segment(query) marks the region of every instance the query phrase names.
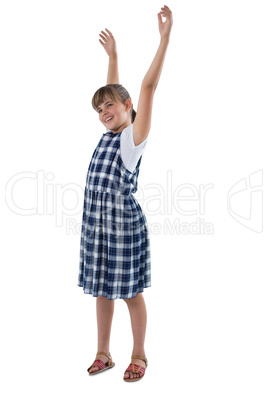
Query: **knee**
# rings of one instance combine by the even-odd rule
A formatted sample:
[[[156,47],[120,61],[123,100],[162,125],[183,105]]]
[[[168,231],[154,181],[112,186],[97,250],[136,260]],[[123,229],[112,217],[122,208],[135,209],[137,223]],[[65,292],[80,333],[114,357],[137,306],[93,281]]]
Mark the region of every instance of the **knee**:
[[[141,296],[141,295],[139,292],[135,297],[126,299],[123,299],[128,305],[137,302],[137,301]]]
[[[132,298],[123,299],[126,304],[128,305],[133,303],[136,299],[136,297]]]
[[[126,304],[128,304],[130,299],[123,299]]]
[[[97,303],[102,303],[113,304],[114,302],[114,300],[110,300],[106,297],[101,296],[97,296]]]

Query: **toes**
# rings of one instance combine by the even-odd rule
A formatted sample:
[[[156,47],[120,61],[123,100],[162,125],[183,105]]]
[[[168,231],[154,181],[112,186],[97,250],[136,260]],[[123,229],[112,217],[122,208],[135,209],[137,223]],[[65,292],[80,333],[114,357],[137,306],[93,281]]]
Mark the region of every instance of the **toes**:
[[[124,378],[128,379],[127,378],[133,379],[134,378],[138,378],[140,377],[139,374],[131,372],[128,372],[124,374]]]
[[[128,378],[132,379],[133,377],[133,373],[129,372],[127,372],[124,374],[124,378],[128,379]]]
[[[98,367],[92,367],[89,371],[88,369],[89,373],[95,372],[99,370]]]
[[[140,375],[137,373],[129,372],[127,372],[124,374],[124,378],[128,379],[127,378],[131,379],[140,378]]]

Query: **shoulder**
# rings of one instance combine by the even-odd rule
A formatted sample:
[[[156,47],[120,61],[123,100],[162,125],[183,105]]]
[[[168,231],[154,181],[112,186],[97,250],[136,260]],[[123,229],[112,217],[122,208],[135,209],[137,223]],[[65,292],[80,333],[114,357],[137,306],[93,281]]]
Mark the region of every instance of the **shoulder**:
[[[136,150],[144,148],[147,143],[148,139],[148,136],[143,142],[139,143],[141,144],[135,145],[134,141],[133,132],[133,123],[127,127],[122,131],[121,136],[121,144],[123,144],[133,150]]]

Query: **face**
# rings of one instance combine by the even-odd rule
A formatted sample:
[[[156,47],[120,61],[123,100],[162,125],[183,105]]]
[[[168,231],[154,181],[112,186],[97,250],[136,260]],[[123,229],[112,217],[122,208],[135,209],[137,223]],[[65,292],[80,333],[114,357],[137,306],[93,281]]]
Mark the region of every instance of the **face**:
[[[125,104],[124,104],[119,101],[114,101],[108,98],[106,98],[102,104],[96,109],[99,114],[99,120],[103,123],[107,130],[111,130],[115,133],[121,131],[129,125],[131,124],[131,118],[129,112],[131,108],[131,101],[128,99]]]

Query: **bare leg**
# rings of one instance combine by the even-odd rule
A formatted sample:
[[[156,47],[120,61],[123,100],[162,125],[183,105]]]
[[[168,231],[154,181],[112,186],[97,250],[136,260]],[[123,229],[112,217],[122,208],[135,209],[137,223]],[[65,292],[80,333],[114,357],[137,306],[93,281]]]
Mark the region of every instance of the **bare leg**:
[[[146,329],[147,319],[147,315],[146,308],[144,300],[142,293],[138,293],[135,298],[125,299],[124,300],[127,304],[130,314],[133,336],[133,340],[134,342],[132,355],[142,356],[145,357],[145,353],[144,346]],[[132,362],[141,366],[145,368],[145,362],[139,359],[132,359]],[[139,375],[128,372],[124,374],[124,378],[132,378],[139,377]]]
[[[114,300],[109,300],[105,297],[101,296],[97,297],[96,306],[97,319],[98,333],[98,348],[97,352],[103,352],[109,355],[109,351],[110,335],[111,331],[112,321],[114,310]],[[97,355],[96,358],[106,363],[108,362],[108,358],[103,355]],[[92,367],[89,372],[97,371],[99,367]]]

